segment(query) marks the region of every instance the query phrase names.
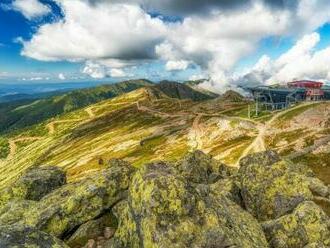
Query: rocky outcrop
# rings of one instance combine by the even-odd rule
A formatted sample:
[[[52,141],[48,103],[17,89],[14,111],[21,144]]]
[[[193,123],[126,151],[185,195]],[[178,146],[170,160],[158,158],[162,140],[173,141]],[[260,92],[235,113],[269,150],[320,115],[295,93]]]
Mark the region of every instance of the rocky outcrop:
[[[330,195],[330,191],[328,187],[324,185],[324,183],[320,180],[318,178],[312,177],[307,177],[307,181],[309,188],[312,192],[314,195],[322,197],[327,197]]]
[[[290,163],[283,160],[279,160],[273,152],[267,152],[258,154],[245,158],[239,171],[239,179],[241,188],[241,192],[244,203],[248,211],[256,217],[260,221],[264,221],[280,217],[290,212],[301,202],[312,199],[312,195],[305,177],[302,175],[290,170]]]
[[[183,160],[177,163],[176,167],[181,176],[185,178],[189,183],[204,184],[210,184],[217,181],[221,179],[227,178],[236,172],[234,168],[231,168],[218,161],[213,159],[212,156],[206,154],[200,151],[195,151],[197,152],[187,154]]]
[[[263,223],[263,227],[266,235],[270,243],[271,247],[304,247],[308,245],[313,247],[314,243],[319,245],[314,247],[328,247],[330,246],[329,217],[313,202],[307,201],[298,205],[296,209],[292,213],[279,218],[275,220],[273,220]]]
[[[209,187],[207,174],[203,173],[201,178],[198,174],[210,166],[210,160],[190,159],[196,156],[200,158],[200,154],[192,154],[182,161],[182,166],[189,171],[188,177],[183,176],[172,166],[166,163],[154,163],[143,166],[133,177],[127,201],[116,207],[115,212],[119,220],[119,226],[114,238],[105,247],[231,247],[267,247],[268,245],[262,230],[256,220],[247,212],[224,195],[217,197],[212,194],[208,195],[199,193],[191,182],[203,183],[207,191]],[[199,180],[188,180],[194,178]]]
[[[323,195],[327,195],[327,187],[320,181],[312,177],[312,174],[308,168],[290,163],[290,161],[280,160],[274,152],[270,151],[251,155],[244,159],[238,174],[242,198],[246,209],[252,214],[261,222],[268,241],[269,241],[270,247],[279,248],[313,247],[330,247],[329,218],[318,205],[311,201],[314,193]]]
[[[10,226],[0,226],[0,247],[8,248],[13,247],[17,247],[50,248],[70,248],[64,242],[44,232],[35,229],[35,228],[18,225],[12,225]]]
[[[37,167],[30,169],[23,174],[14,184],[0,192],[0,207],[4,205],[9,201],[13,199],[33,200],[37,201],[52,191],[62,186],[66,183],[66,176],[64,172],[60,168],[52,166],[46,167]]]
[[[126,191],[129,186],[134,168],[129,164],[115,160],[111,162],[110,166],[91,177],[76,183],[66,185],[59,189],[54,191],[38,202],[37,206],[29,210],[23,217],[22,222],[27,225],[32,226],[58,237],[64,237],[75,228],[80,225],[99,216],[119,201],[126,197]]]
[[[200,151],[187,154],[181,161],[174,164],[159,162],[147,164],[136,170],[130,164],[120,160],[112,160],[103,166],[102,170],[76,183],[65,184],[65,175],[57,168],[35,168],[26,172],[12,187],[22,189],[3,196],[0,211],[0,247],[31,247],[60,248],[64,247],[133,248],[190,247],[219,248],[224,247],[297,248],[330,247],[329,217],[312,200],[329,198],[329,188],[315,178],[308,167],[283,160],[273,151],[269,151],[250,155],[242,159],[239,171],[223,164]],[[39,185],[46,185],[47,189],[41,189]],[[11,192],[9,187],[2,192]]]
[[[9,202],[3,207],[1,208],[0,213],[0,225],[7,225],[14,224],[20,221],[24,218],[24,216],[29,210],[34,208],[38,205],[36,201],[22,200],[16,200],[16,199]]]

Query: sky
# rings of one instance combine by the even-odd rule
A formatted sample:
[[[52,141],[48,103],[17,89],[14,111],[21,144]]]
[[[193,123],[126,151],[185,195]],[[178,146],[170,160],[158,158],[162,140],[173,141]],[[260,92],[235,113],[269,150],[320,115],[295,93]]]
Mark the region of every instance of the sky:
[[[0,0],[0,83],[77,82],[118,81],[126,79],[145,78],[156,81],[165,80],[187,80],[206,79],[202,86],[221,92],[229,88],[246,85],[283,83],[294,80],[309,79],[330,82],[330,7],[329,0],[147,0]]]

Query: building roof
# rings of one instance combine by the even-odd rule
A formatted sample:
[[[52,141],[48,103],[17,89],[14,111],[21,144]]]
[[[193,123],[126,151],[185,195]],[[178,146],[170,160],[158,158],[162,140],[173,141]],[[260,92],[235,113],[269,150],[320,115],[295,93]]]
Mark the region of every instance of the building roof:
[[[301,80],[297,81],[289,82],[288,85],[289,87],[293,87],[310,88],[321,88],[323,86],[323,82],[320,82],[308,80]]]

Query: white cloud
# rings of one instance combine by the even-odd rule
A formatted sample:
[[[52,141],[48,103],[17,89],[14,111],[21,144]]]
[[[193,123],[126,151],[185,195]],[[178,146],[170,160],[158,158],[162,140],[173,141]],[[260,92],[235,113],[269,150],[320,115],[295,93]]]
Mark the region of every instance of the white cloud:
[[[138,6],[125,4],[113,4],[110,2],[104,2],[92,5],[86,1],[76,0],[58,0],[59,3],[65,15],[64,20],[55,23],[43,25],[33,37],[30,41],[24,42],[23,55],[40,60],[48,61],[67,60],[73,61],[102,59],[107,58],[124,60],[139,59],[146,59],[154,57],[153,48],[163,36],[164,32],[166,31],[164,23],[158,19],[153,19]]]
[[[204,79],[206,79],[205,75],[201,74],[197,74],[190,76],[189,80],[194,81]]]
[[[64,74],[62,73],[61,72],[58,76],[59,79],[61,80],[65,80],[66,78]]]
[[[6,72],[0,71],[0,79],[3,78],[7,77],[8,75],[8,73]]]
[[[37,0],[14,0],[12,4],[9,8],[21,12],[24,17],[30,20],[46,15],[51,12],[51,10],[49,6],[43,4]]]
[[[93,78],[97,79],[101,79],[106,77],[107,76],[106,72],[106,68],[103,66],[99,64],[95,63],[91,61],[87,61],[84,68],[83,67],[82,73],[86,74]]]
[[[23,41],[22,55],[43,61],[59,61],[64,60],[76,62],[80,61],[86,63],[82,72],[96,78],[103,78],[109,76],[123,76],[125,72],[124,67],[156,59],[167,61],[165,69],[172,70],[183,70],[187,68],[190,62],[200,66],[210,79],[208,86],[219,90],[230,86],[239,76],[234,76],[233,69],[238,61],[252,53],[257,47],[260,40],[272,36],[290,36],[295,37],[315,29],[330,20],[330,6],[326,0],[305,0],[297,1],[297,7],[287,8],[271,8],[265,2],[276,2],[263,0],[251,0],[249,6],[242,11],[234,10],[230,8],[225,10],[215,9],[207,14],[197,15],[196,10],[182,9],[185,14],[182,22],[168,23],[159,18],[152,18],[139,4],[142,0],[109,1],[101,0],[96,1],[78,0],[55,0],[61,8],[65,18],[57,22],[42,25],[33,36],[31,40]],[[278,77],[285,77],[289,72],[293,75],[299,74],[287,65],[292,64],[288,59],[299,58],[307,53],[300,48],[275,63],[280,64],[286,64],[283,68],[265,57],[256,67],[250,70],[251,76],[258,75],[259,80],[269,77],[268,73],[272,73],[269,67],[281,67],[283,72],[278,72]],[[147,1],[152,7],[164,9],[176,6],[175,0],[168,0],[170,6],[165,3],[160,5]],[[302,42],[308,51],[315,41],[315,35],[312,40]],[[199,1],[197,5],[203,4],[207,1]],[[203,8],[204,13],[209,8]]]
[[[110,71],[110,73],[111,77],[115,77],[113,78],[120,77],[118,78],[122,77],[125,77],[126,75],[126,73],[121,69],[112,68]]]
[[[118,68],[111,68],[103,64],[91,61],[87,61],[82,71],[82,73],[86,74],[93,78],[97,79],[101,79],[107,77],[123,77],[127,76],[125,72],[122,69]],[[109,64],[113,64],[112,61],[111,63],[107,63]]]
[[[28,80],[33,81],[40,81],[44,79],[41,77],[33,77]]]
[[[276,60],[272,60],[268,57],[264,55],[253,68],[247,71],[234,80],[238,83],[244,82],[244,78],[250,80],[252,79],[262,84],[273,84],[278,83],[282,84],[294,80],[303,79],[326,80],[330,80],[330,46],[324,49],[315,52],[315,47],[321,39],[318,32],[303,36],[300,40],[299,39],[293,47],[280,56]]]
[[[190,63],[189,61],[181,60],[175,61],[171,60],[166,63],[165,67],[167,71],[173,71],[186,70],[188,67]]]

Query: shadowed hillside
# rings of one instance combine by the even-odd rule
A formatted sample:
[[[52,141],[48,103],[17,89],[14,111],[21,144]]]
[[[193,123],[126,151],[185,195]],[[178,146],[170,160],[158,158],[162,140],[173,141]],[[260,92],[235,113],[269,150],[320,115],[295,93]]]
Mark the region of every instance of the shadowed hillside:
[[[172,98],[185,99],[190,99],[194,101],[199,101],[211,99],[215,97],[196,90],[195,89],[184,84],[168,81],[163,81],[158,84],[155,87],[162,91],[163,93]]]

